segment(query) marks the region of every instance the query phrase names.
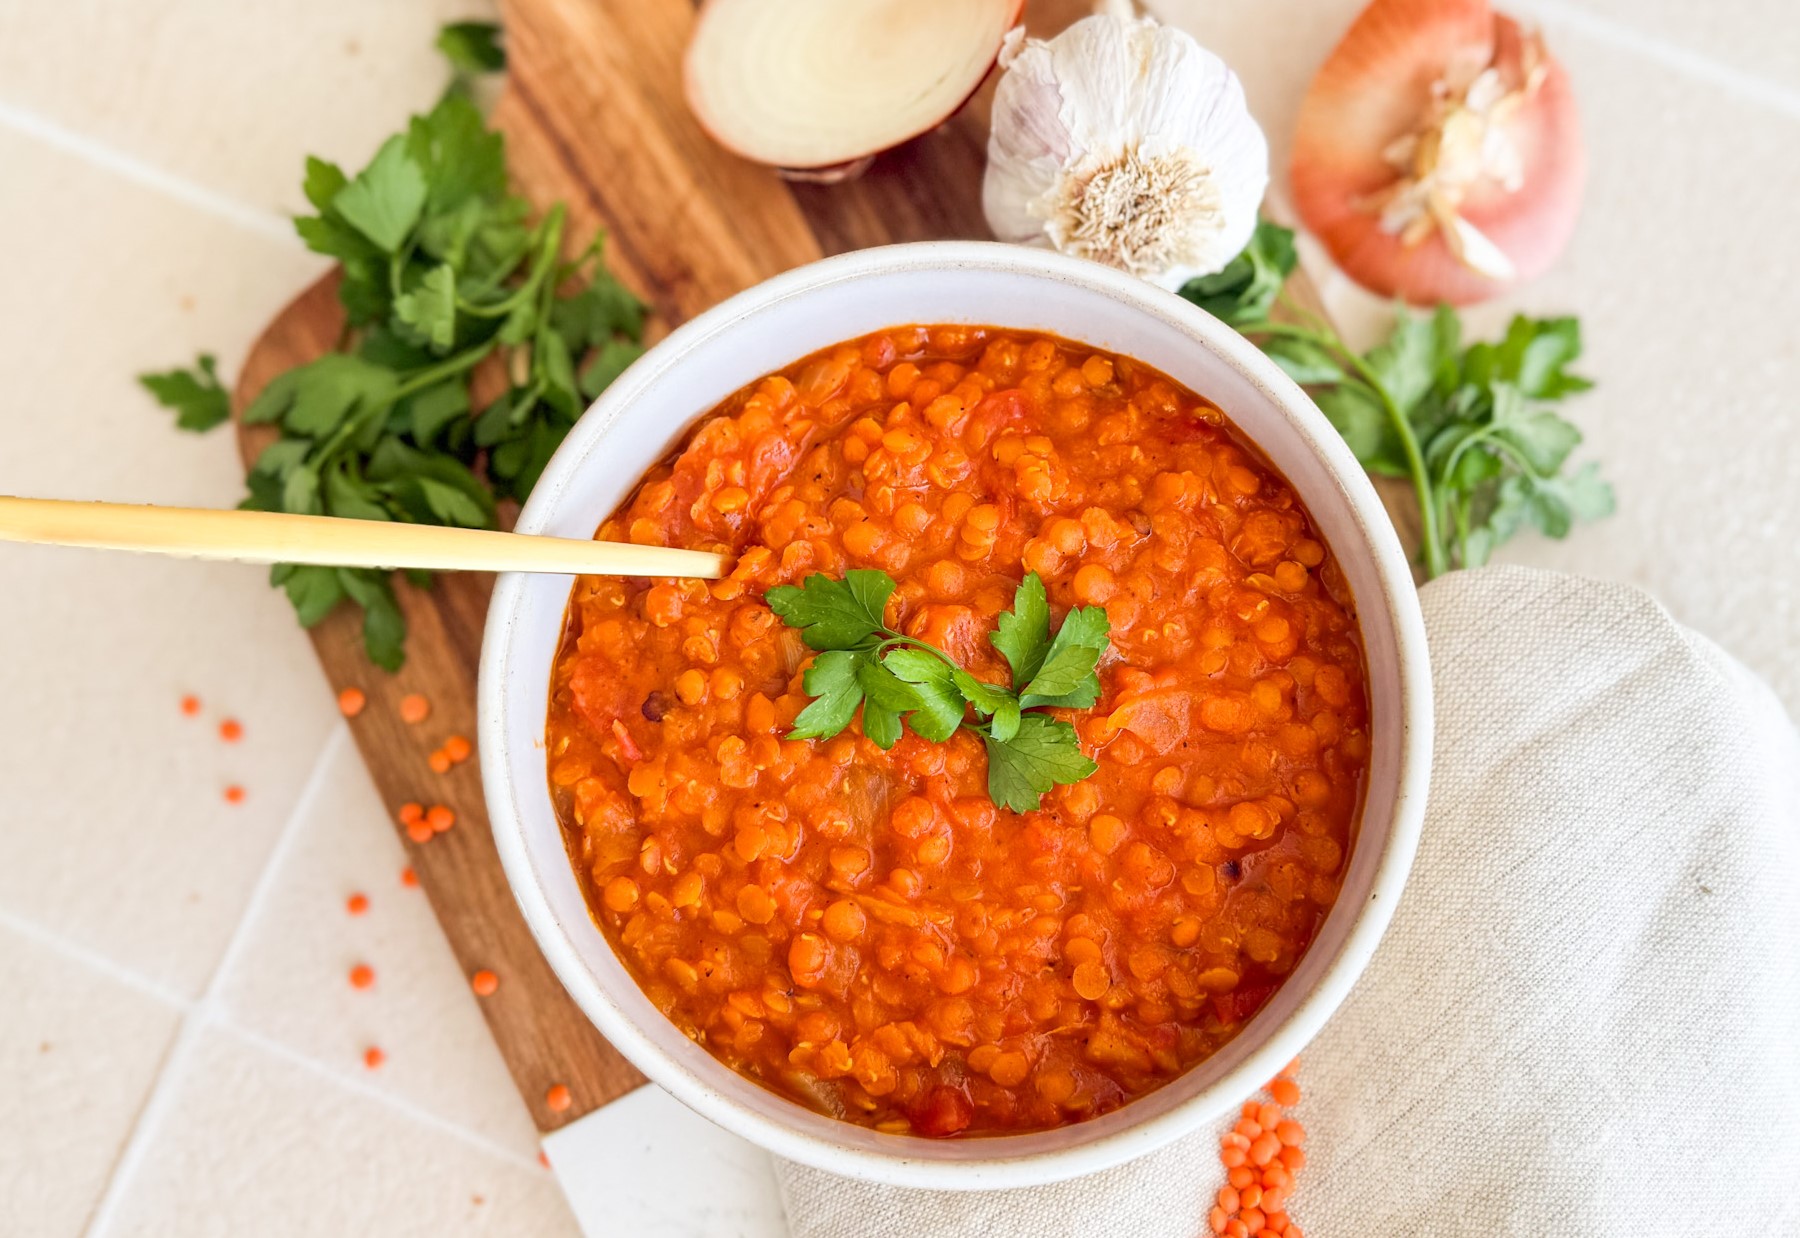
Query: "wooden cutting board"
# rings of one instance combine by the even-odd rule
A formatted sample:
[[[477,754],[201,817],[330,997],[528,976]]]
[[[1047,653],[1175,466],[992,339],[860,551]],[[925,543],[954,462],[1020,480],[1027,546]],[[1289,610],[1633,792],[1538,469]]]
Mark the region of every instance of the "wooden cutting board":
[[[580,241],[604,227],[609,267],[650,304],[663,331],[775,273],[846,250],[912,240],[989,237],[979,206],[992,82],[949,124],[879,159],[863,178],[838,186],[794,185],[722,151],[697,127],[682,99],[679,65],[695,13],[689,0],[503,0],[510,73],[492,121],[507,136],[509,168],[521,191],[539,205],[567,201],[571,236]],[[631,1090],[644,1080],[594,1029],[568,996],[537,949],[508,888],[490,831],[475,761],[433,774],[426,758],[450,734],[474,735],[478,653],[492,577],[446,573],[429,592],[397,586],[409,628],[407,665],[393,676],[374,668],[364,657],[358,615],[342,608],[311,631],[314,647],[334,690],[357,685],[370,702],[350,727],[391,816],[407,801],[452,806],[458,824],[425,844],[402,841],[465,974],[490,968],[502,982],[479,1006],[540,1131],[553,1131]],[[333,348],[343,322],[330,275],[304,292],[268,327],[247,358],[235,395],[239,410],[275,375]],[[1091,10],[1086,0],[1031,0],[1027,22],[1034,34],[1050,34]],[[409,727],[397,715],[400,697],[416,691],[433,703],[428,721]],[[552,1112],[545,1095],[556,1083],[569,1087],[574,1104]],[[266,441],[252,431],[239,436],[247,465]]]

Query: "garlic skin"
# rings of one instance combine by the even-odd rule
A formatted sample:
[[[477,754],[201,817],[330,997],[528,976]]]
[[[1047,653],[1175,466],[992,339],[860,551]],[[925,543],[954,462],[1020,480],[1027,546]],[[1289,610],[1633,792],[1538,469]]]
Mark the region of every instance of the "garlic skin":
[[[1099,13],[1083,19],[1048,41],[1027,39],[1015,29],[998,60],[1004,70],[994,98],[982,205],[989,225],[1000,240],[1043,245],[1122,269],[1173,291],[1192,278],[1220,270],[1248,244],[1268,180],[1268,148],[1263,133],[1248,112],[1240,82],[1227,65],[1185,33],[1146,19]]]

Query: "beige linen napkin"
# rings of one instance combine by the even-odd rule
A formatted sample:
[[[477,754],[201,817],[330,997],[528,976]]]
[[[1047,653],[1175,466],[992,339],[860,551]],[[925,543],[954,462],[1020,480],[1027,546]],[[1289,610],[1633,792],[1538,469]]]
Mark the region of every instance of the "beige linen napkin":
[[[1387,937],[1352,995],[1303,1058],[1300,1118],[1311,1132],[1290,1212],[1311,1238],[1417,1236],[1800,1234],[1800,737],[1767,687],[1636,589],[1518,568],[1491,568],[1438,580],[1422,592],[1434,671],[1438,735],[1426,829],[1411,881]],[[1128,1166],[1056,1186],[972,1195],[872,1187],[786,1163],[777,1168],[795,1238],[1113,1238],[1194,1238],[1221,1181],[1212,1129]]]

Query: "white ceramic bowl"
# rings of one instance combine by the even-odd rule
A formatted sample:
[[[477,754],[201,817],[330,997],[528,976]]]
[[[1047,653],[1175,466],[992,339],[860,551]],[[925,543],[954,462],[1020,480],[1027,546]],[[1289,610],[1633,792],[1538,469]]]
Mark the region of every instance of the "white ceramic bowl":
[[[995,1188],[1037,1184],[1095,1171],[1146,1153],[1226,1113],[1279,1071],[1324,1024],[1366,965],[1391,915],[1414,854],[1425,799],[1432,728],[1430,685],[1422,624],[1407,560],[1372,488],[1345,445],[1304,393],[1243,338],[1176,296],[1091,262],[1000,244],[948,242],[859,251],[788,272],[743,293],[681,327],[634,364],[588,411],[550,463],[518,522],[520,531],[586,538],[699,417],[734,390],[817,349],[887,327],[912,323],[962,322],[1046,331],[1142,360],[1217,403],[1297,489],[1354,591],[1371,681],[1372,747],[1364,811],[1339,900],[1293,974],[1234,1041],[1190,1071],[1142,1099],[1088,1122],[1045,1132],[952,1140],[887,1135],[818,1115],[735,1074],[678,1031],[645,997],[589,917],[548,793],[544,737],[549,681],[572,582],[566,577],[502,575],[489,614],[480,672],[479,730],[484,782],[496,841],[522,912],[563,984],[604,1035],[650,1078],[702,1115],[781,1156],[839,1173],[900,1185],[939,1188]]]

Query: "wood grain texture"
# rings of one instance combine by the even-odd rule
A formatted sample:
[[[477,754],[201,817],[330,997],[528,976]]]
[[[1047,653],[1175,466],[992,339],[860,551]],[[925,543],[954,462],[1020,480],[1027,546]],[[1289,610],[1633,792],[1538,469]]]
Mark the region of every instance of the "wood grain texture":
[[[309,633],[333,689],[360,686],[368,696],[368,706],[351,723],[353,734],[425,893],[465,974],[487,967],[502,977],[499,989],[478,1004],[539,1130],[549,1131],[642,1084],[642,1076],[608,1045],[566,994],[537,947],[510,893],[489,826],[476,761],[466,762],[441,775],[428,768],[427,755],[451,734],[475,736],[476,668],[493,577],[481,574],[445,574],[429,592],[397,582],[396,589],[408,626],[407,663],[397,675],[378,670],[364,656],[358,612],[341,606]],[[250,352],[235,393],[240,410],[275,375],[320,355],[334,346],[343,322],[334,277],[311,286],[272,323]],[[445,803],[458,815],[455,827],[423,844],[413,843],[397,823],[400,805]],[[399,699],[416,691],[433,704],[427,721],[411,727],[399,719]],[[556,1082],[566,1084],[579,1103],[560,1113],[550,1111],[545,1095]],[[247,467],[267,441],[267,428],[239,436]]]
[[[723,151],[705,136],[684,105],[679,62],[694,16],[688,0],[505,0],[510,79],[491,119],[507,137],[509,169],[520,191],[540,206],[560,200],[569,204],[571,249],[603,227],[610,268],[654,308],[653,336],[771,275],[833,253],[894,242],[988,236],[979,204],[992,80],[950,124],[880,158],[864,178],[838,186],[795,185]],[[409,628],[407,665],[393,676],[365,660],[356,613],[341,607],[310,633],[333,689],[360,686],[370,702],[351,728],[391,816],[407,801],[448,804],[459,816],[455,827],[421,846],[400,837],[465,974],[489,967],[502,977],[498,991],[478,1004],[540,1131],[557,1129],[639,1085],[643,1078],[601,1038],[561,987],[536,947],[507,886],[484,809],[476,762],[434,775],[426,758],[450,733],[475,734],[476,668],[492,577],[454,573],[427,592],[396,585]],[[334,348],[343,325],[332,275],[307,288],[268,328],[249,354],[234,395],[240,411],[274,375]],[[1086,0],[1033,0],[1027,22],[1034,33],[1050,33],[1089,11]],[[399,721],[398,701],[414,691],[433,702],[431,717],[417,727]],[[268,442],[269,429],[239,429],[246,466]],[[569,1086],[574,1104],[557,1114],[544,1101],[556,1082]]]

